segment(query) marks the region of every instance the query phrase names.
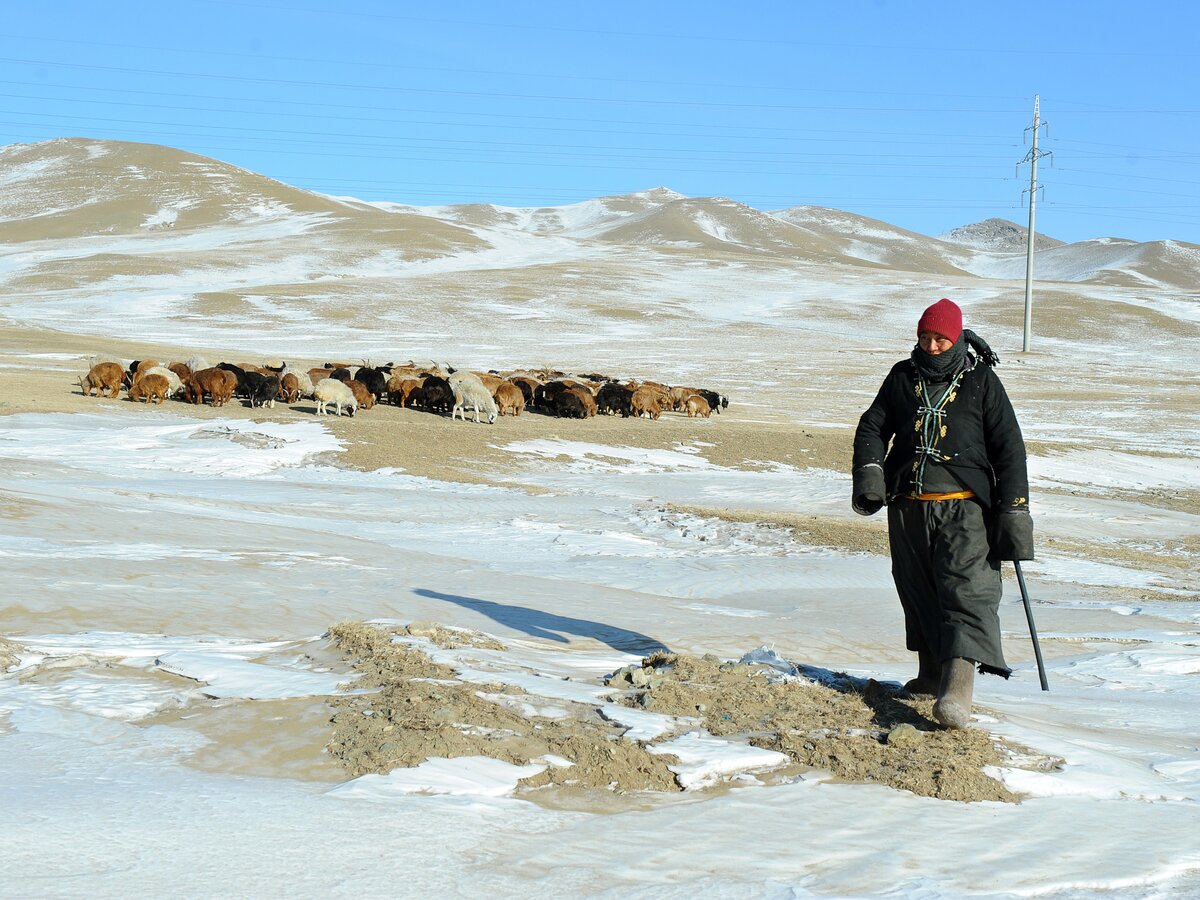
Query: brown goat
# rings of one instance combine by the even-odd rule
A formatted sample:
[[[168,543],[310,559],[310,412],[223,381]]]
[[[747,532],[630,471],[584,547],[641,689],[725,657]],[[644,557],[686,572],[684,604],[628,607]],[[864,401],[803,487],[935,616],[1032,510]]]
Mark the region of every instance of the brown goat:
[[[285,402],[291,404],[298,402],[300,392],[298,379],[296,375],[289,372],[282,377],[280,389],[279,398]]]
[[[410,405],[412,397],[414,391],[420,388],[422,380],[413,376],[404,374],[392,374],[387,383],[387,391],[390,402],[394,405],[405,407]]]
[[[196,372],[186,384],[185,398],[195,404],[203,403],[205,394],[210,395],[212,407],[220,406],[229,401],[237,384],[236,374],[213,367]]]
[[[571,393],[578,396],[586,412],[587,417],[593,417],[597,415],[597,406],[594,396],[589,388],[584,385],[578,385],[567,388],[567,392]]]
[[[682,411],[686,408],[685,404],[689,397],[700,394],[697,389],[688,387],[671,387],[668,392],[667,399],[669,409],[677,411]]]
[[[473,372],[482,382],[494,398],[496,389],[507,380],[493,373],[479,372]]]
[[[375,400],[374,396],[363,383],[355,379],[351,379],[345,382],[354,394],[360,410],[372,408],[375,404]]]
[[[636,390],[630,400],[632,410],[635,417],[639,417],[645,414],[655,421],[661,415],[664,393],[652,387],[643,386]]]
[[[688,417],[692,417],[701,416],[708,419],[711,415],[711,409],[707,400],[702,396],[695,394],[686,398],[684,405]]]
[[[508,381],[504,381],[495,389],[494,394],[500,416],[509,415],[518,417],[525,408],[525,395],[517,385]]]
[[[118,397],[125,375],[123,368],[119,364],[111,362],[103,362],[92,366],[87,375],[78,380],[84,396],[90,396],[92,390],[96,390],[98,397],[106,394],[110,399]]]
[[[133,402],[141,400],[147,403],[152,402],[162,405],[170,389],[170,384],[165,376],[158,374],[147,374],[137,379],[129,390],[129,400]]]
[[[191,368],[185,363],[181,362],[172,362],[167,368],[178,376],[182,382],[186,383],[193,373]]]

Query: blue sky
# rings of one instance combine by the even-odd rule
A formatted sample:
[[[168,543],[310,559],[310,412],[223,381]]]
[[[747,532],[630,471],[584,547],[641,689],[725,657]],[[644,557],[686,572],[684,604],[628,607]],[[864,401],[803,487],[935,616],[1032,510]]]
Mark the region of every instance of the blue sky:
[[[1038,231],[1069,241],[1108,236],[1200,242],[1200,82],[1193,60],[1200,16],[1193,4],[1175,3],[700,3],[373,2],[306,0],[160,2],[51,2],[8,4],[0,31],[0,144],[75,136],[157,143],[208,155],[314,191],[427,205],[483,201],[516,206],[554,205],[663,185],[690,196],[726,196],[764,210],[811,204],[849,210],[930,235],[993,216],[1027,222],[1024,130],[1031,124],[1035,93],[1049,127],[1040,144],[1054,155],[1039,165]]]

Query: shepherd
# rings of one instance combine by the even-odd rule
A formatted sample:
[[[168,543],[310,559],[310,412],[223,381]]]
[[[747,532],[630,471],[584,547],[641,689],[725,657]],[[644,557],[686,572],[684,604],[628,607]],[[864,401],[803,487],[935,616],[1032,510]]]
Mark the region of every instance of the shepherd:
[[[994,368],[1000,361],[985,341],[963,325],[962,311],[945,297],[925,309],[917,325],[917,343],[909,357],[892,366],[872,404],[861,417],[854,437],[852,506],[860,515],[873,515],[886,504],[893,577],[904,613],[907,648],[918,655],[918,675],[904,685],[912,695],[937,695],[932,714],[944,727],[963,728],[970,723],[975,671],[1008,677],[1012,674],[1002,654],[998,610],[1001,594],[1001,560],[1033,560],[1033,530],[1029,507],[1025,444],[1013,407]]]

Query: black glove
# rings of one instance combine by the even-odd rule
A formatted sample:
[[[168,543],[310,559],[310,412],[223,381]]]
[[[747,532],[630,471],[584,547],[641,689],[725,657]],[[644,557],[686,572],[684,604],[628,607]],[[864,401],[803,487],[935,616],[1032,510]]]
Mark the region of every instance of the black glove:
[[[853,470],[852,505],[854,510],[861,515],[868,516],[877,512],[884,506],[886,491],[883,470],[878,464],[870,464]]]
[[[1000,511],[994,517],[992,548],[992,554],[995,559],[1017,561],[1035,559],[1032,518],[1027,508],[1014,508]]]

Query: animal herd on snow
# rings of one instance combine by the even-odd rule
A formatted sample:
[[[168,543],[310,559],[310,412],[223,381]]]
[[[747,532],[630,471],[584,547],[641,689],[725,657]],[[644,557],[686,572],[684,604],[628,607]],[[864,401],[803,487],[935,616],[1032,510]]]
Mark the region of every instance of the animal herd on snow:
[[[126,388],[129,401],[161,404],[170,399],[218,407],[240,397],[252,407],[274,407],[276,401],[294,405],[302,399],[316,400],[316,414],[350,415],[383,403],[464,419],[470,411],[474,422],[494,424],[499,416],[519,416],[526,408],[557,417],[585,419],[600,413],[657,420],[664,411],[683,412],[689,417],[707,417],[728,407],[728,398],[709,389],[666,385],[655,381],[622,380],[594,373],[576,376],[546,369],[504,373],[457,370],[445,365],[389,364],[378,366],[333,362],[314,368],[222,362],[215,366],[195,355],[185,361],[135,360],[127,365],[110,358],[94,360],[88,373],[77,380],[83,394],[115,398]]]

